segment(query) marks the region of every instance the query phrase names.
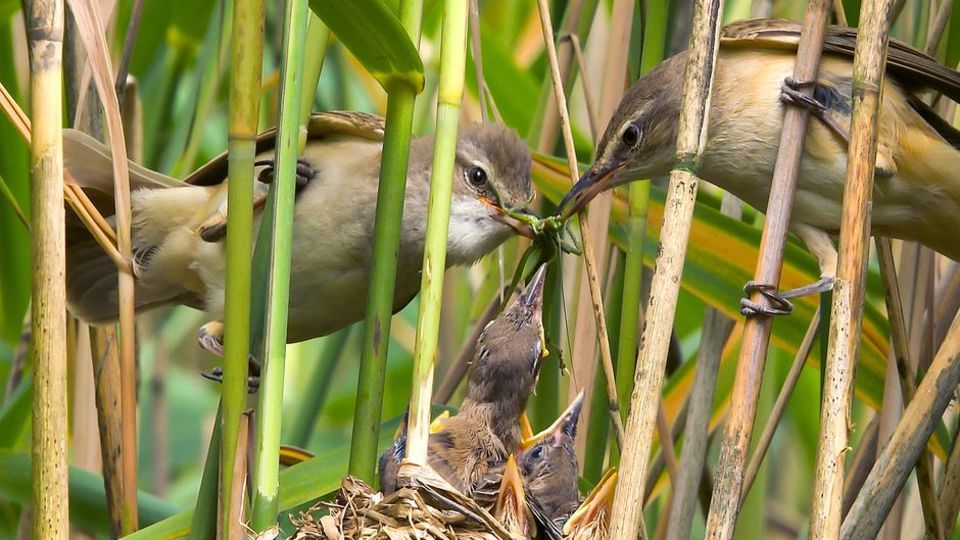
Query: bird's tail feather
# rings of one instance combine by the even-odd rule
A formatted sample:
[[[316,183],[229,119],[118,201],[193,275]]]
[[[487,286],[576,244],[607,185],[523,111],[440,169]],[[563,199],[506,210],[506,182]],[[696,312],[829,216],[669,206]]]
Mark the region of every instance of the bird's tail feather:
[[[114,262],[102,249],[74,212],[68,212],[66,227],[67,268],[66,279],[68,303],[73,314],[90,323],[107,323],[116,320],[118,311],[117,270]],[[72,178],[84,191],[100,212],[111,221],[114,214],[114,186],[113,164],[110,152],[103,144],[81,132],[67,129],[63,133],[64,165]],[[205,192],[204,188],[190,188],[179,181],[128,161],[131,190],[134,199],[153,193],[159,194],[163,191],[187,191],[194,189]],[[177,289],[144,288],[137,286],[136,307],[142,309],[176,302],[185,291]],[[135,232],[135,252],[152,253],[154,246],[144,244]],[[134,229],[142,219],[134,202]],[[178,214],[171,212],[169,221],[175,223]],[[153,235],[162,238],[164,232],[153,229]],[[165,199],[155,196],[150,199]]]

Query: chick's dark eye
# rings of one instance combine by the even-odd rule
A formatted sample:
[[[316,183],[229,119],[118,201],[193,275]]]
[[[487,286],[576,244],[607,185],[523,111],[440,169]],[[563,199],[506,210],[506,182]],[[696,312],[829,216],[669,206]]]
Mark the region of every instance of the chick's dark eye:
[[[478,167],[472,167],[468,172],[468,179],[471,184],[477,187],[480,187],[486,184],[487,180],[487,174],[482,168]]]
[[[631,124],[626,127],[621,135],[622,142],[626,147],[632,148],[638,144],[640,137],[640,128],[635,124]]]
[[[538,445],[533,448],[531,452],[531,456],[530,456],[532,460],[539,460],[542,456],[543,451],[543,447],[539,445]]]

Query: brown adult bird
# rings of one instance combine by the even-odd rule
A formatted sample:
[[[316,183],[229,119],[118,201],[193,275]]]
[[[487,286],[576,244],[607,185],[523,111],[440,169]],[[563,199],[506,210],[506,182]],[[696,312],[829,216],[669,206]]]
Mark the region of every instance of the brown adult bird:
[[[809,107],[822,122],[811,121],[807,130],[790,227],[820,262],[821,281],[793,295],[831,288],[838,257],[831,236],[839,232],[847,159],[847,132],[852,108],[852,58],[857,32],[852,28],[828,27],[818,79],[811,83],[791,80],[800,31],[799,22],[765,19],[734,23],[724,28],[716,66],[706,144],[698,176],[734,194],[762,212],[766,209],[786,102]],[[872,233],[919,242],[955,260],[960,260],[960,133],[933,111],[926,98],[938,91],[956,102],[960,97],[960,74],[903,43],[891,39],[878,123],[879,137],[872,211]],[[615,111],[597,147],[595,162],[560,204],[562,215],[569,216],[583,208],[597,193],[629,182],[667,174],[674,163],[681,89],[687,55],[686,51],[664,61],[630,88]],[[814,85],[812,101],[797,91],[806,84]]]
[[[469,370],[466,395],[457,414],[444,421],[441,430],[429,436],[428,451],[428,465],[464,495],[492,504],[500,484],[504,462],[521,445],[519,419],[536,384],[545,350],[541,315],[546,264],[537,270],[522,294],[500,315],[485,327],[478,341],[476,353]],[[403,435],[380,458],[381,490],[389,494],[396,489],[395,471],[399,462],[405,455],[405,439]]]
[[[590,493],[563,526],[562,532],[566,540],[591,540],[607,538],[611,511],[616,488],[617,474],[614,469],[609,469]]]
[[[530,438],[523,441],[517,458],[528,496],[529,503],[538,522],[547,522],[560,528],[581,503],[578,489],[579,469],[575,453],[575,441],[577,424],[583,403],[584,393],[582,390],[576,398],[551,426]]]
[[[308,124],[308,139],[297,167],[298,190],[295,208],[291,270],[288,341],[295,342],[326,335],[363,318],[366,303],[384,126],[380,117],[354,112],[315,113]],[[181,181],[130,163],[136,307],[140,311],[166,305],[182,304],[206,311],[215,321],[223,321],[224,303],[227,158],[224,153]],[[447,266],[472,264],[523,227],[507,215],[508,210],[522,208],[532,200],[531,159],[524,142],[511,130],[499,124],[479,123],[462,126],[458,136],[447,253]],[[67,228],[67,281],[69,306],[74,314],[90,323],[107,323],[117,318],[117,269],[77,220]],[[419,290],[434,137],[422,136],[411,142],[397,273],[394,310],[404,307]],[[64,165],[106,216],[113,215],[113,179],[110,155],[103,145],[78,131],[64,130]],[[261,208],[273,173],[274,129],[261,135],[257,140],[255,208]],[[201,344],[218,353],[221,325],[213,324],[201,331]]]

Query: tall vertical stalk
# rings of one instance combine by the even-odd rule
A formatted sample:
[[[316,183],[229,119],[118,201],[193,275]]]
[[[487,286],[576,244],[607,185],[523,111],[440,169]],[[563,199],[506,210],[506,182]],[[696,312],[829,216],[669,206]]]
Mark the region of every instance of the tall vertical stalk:
[[[417,336],[414,353],[413,384],[408,429],[407,459],[418,464],[426,464],[430,419],[430,400],[433,384],[433,373],[436,360],[450,209],[457,140],[457,129],[464,84],[466,57],[467,3],[462,0],[445,0],[442,25],[436,132],[431,177]]]
[[[724,0],[701,0],[696,3],[681,99],[675,166],[670,176],[659,252],[651,287],[651,298],[646,312],[647,320],[637,361],[637,368],[621,459],[621,472],[611,517],[611,540],[633,540],[640,533],[643,506],[636,503],[643,498],[646,470],[661,393],[666,358],[670,342],[686,248],[698,185],[697,173],[706,139],[706,131],[714,69],[719,43],[720,18]]]
[[[810,538],[836,538],[840,531],[845,451],[847,445],[854,372],[861,336],[867,258],[869,250],[871,203],[878,137],[878,120],[889,30],[889,23],[893,0],[875,0],[866,2],[862,9],[853,70],[851,133],[841,221],[839,261],[833,295],[829,341],[824,370],[824,381],[818,449],[811,506]]]
[[[730,411],[725,428],[707,527],[707,535],[718,538],[730,538],[733,534],[740,505],[743,480],[772,325],[772,317],[760,315],[748,318],[744,330],[740,355],[731,396]],[[779,279],[809,113],[801,107],[788,107],[785,112],[765,222],[761,239],[760,258],[755,273],[754,282],[764,284],[777,284]],[[795,80],[815,80],[821,53],[822,41],[830,11],[830,2],[826,0],[810,0],[805,16],[793,76]],[[757,292],[751,295],[751,301],[767,306],[767,300]]]
[[[283,34],[283,59],[281,69],[281,90],[280,119],[277,132],[275,167],[275,184],[276,196],[272,222],[270,278],[268,282],[268,303],[266,337],[266,363],[262,372],[254,479],[252,529],[259,534],[276,527],[279,508],[279,452],[285,357],[287,334],[290,276],[297,163],[302,103],[304,52],[308,15],[307,0],[287,0],[285,4]]]
[[[64,24],[63,0],[28,0],[24,5],[31,71],[30,85],[32,129],[30,172],[33,289],[31,307],[34,386],[31,447],[33,492],[32,533],[33,538],[67,538],[69,527],[67,507],[68,493],[67,462],[67,404],[65,249],[62,144],[61,134],[62,116],[62,40]]]
[[[250,323],[251,267],[253,238],[252,223],[253,178],[255,149],[258,126],[263,45],[263,24],[265,9],[263,0],[237,0],[234,7],[231,36],[232,73],[230,90],[228,208],[228,221],[226,245],[226,290],[223,379],[220,421],[220,490],[222,514],[220,532],[225,539],[231,537],[231,531],[243,525],[227,510],[236,506],[232,503],[235,466],[242,411],[246,405]]]
[[[398,79],[384,87],[388,94],[384,143],[382,153],[373,248],[373,260],[361,358],[349,464],[349,473],[370,483],[374,479],[380,423],[383,403],[382,399],[390,331],[390,320],[393,310],[398,248],[399,244],[415,98],[418,90],[403,80]],[[421,17],[423,8],[422,0],[400,0],[400,20],[415,47],[419,42]]]

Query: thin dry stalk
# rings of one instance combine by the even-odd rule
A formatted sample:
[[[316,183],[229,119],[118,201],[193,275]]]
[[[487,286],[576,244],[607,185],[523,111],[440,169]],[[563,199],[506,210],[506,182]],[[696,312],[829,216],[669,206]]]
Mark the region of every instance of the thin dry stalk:
[[[758,474],[760,467],[785,410],[793,391],[795,388],[814,343],[818,333],[820,321],[820,312],[816,311],[812,318],[789,371],[748,465],[745,475],[741,498],[741,504],[745,501]]]
[[[729,539],[733,534],[740,503],[744,473],[756,412],[766,355],[773,321],[770,316],[747,317],[743,333],[740,358],[737,366],[727,422],[725,428],[707,527],[708,537]],[[785,113],[761,241],[760,256],[754,279],[758,284],[778,284],[809,114],[807,110],[800,107],[788,107]],[[831,4],[830,0],[811,0],[808,4],[803,23],[793,78],[802,81],[816,80],[823,39]],[[751,301],[770,308],[769,301],[758,292],[751,294]],[[812,95],[812,88],[804,91]]]
[[[641,339],[624,447],[621,457],[621,472],[611,516],[611,540],[634,540],[640,531],[642,515],[640,505],[635,503],[643,496],[646,471],[657,407],[660,403],[665,364],[670,342],[685,254],[699,181],[696,176],[704,149],[714,70],[719,44],[720,21],[723,5],[723,0],[700,0],[697,5],[693,21],[681,100],[676,150],[677,162],[670,176],[659,247],[646,314],[647,324]]]
[[[934,348],[938,347],[943,340],[952,317],[960,308],[960,263],[952,261],[942,275],[934,295],[936,299],[933,313],[934,329]]]
[[[869,252],[871,201],[877,148],[880,90],[883,80],[892,0],[876,0],[865,3],[862,11],[853,70],[853,107],[840,236],[840,252],[832,303],[830,335],[825,363],[820,432],[811,507],[810,538],[836,538],[841,526],[844,464],[847,450],[855,361],[858,356],[862,323],[866,265]]]
[[[577,325],[575,332],[576,340],[574,346],[573,360],[575,373],[577,366],[577,359],[592,355],[578,354],[578,348],[589,344],[591,353],[594,345],[599,337],[602,364],[606,375],[610,415],[616,437],[622,449],[623,431],[616,395],[615,381],[604,314],[603,299],[600,291],[599,276],[603,269],[597,266],[593,242],[588,221],[581,221],[581,232],[583,239],[583,254],[591,296],[595,325],[592,336],[584,336],[590,332],[590,327]],[[537,0],[543,37],[548,54],[551,75],[561,121],[563,139],[567,157],[569,172],[572,184],[576,183],[579,173],[565,93],[559,67],[547,0]],[[593,377],[576,377],[575,383],[583,385],[587,392],[586,400],[589,400],[589,391],[592,387]],[[578,316],[578,323],[586,317]],[[604,247],[606,235],[603,235]],[[604,224],[603,231],[607,231]],[[581,288],[581,301],[583,296]]]
[[[68,501],[67,436],[67,401],[65,261],[65,248],[62,146],[61,130],[62,120],[62,42],[64,27],[64,8],[62,0],[28,0],[24,5],[31,71],[30,90],[34,135],[30,145],[31,180],[30,184],[32,245],[32,325],[34,381],[31,452],[33,495],[32,537],[37,538],[67,538],[69,528]]]
[[[832,5],[835,19],[838,25],[847,26],[847,21],[844,5],[842,0],[833,0]]]
[[[243,523],[244,491],[247,479],[247,472],[248,460],[244,458],[248,455],[248,450],[250,446],[250,423],[251,411],[243,411],[240,417],[236,455],[239,457],[234,461],[232,489],[232,493],[230,499],[229,518],[231,523]],[[228,540],[245,540],[247,531],[241,526],[230,527],[226,536],[218,529],[218,538],[228,538]],[[220,519],[217,526],[221,527],[225,520]],[[220,497],[220,505],[224,497]]]
[[[124,261],[130,261],[132,248],[130,188],[127,165],[126,145],[124,139],[118,99],[113,87],[114,77],[104,30],[97,10],[91,0],[71,0],[70,5],[93,70],[95,86],[104,109],[113,160],[115,212],[117,250]],[[128,533],[137,530],[137,421],[134,308],[134,277],[129,263],[118,266],[119,345],[121,367],[123,474],[123,532]]]
[[[952,539],[958,512],[960,512],[960,431],[959,429],[953,440],[953,448],[944,468],[943,478],[939,493],[938,502],[940,509],[940,513],[944,518],[946,536]]]
[[[547,98],[544,110],[544,116],[540,132],[540,136],[537,146],[538,151],[552,154],[556,145],[562,119],[559,110],[557,93],[555,91],[547,94]],[[567,9],[567,15],[564,20],[561,35],[576,33],[579,26],[582,12],[584,5],[584,0],[571,0]],[[560,75],[560,80],[566,82],[570,74],[573,60],[573,50],[565,48],[555,52],[558,56],[557,64]]]
[[[877,238],[876,242],[881,274],[885,282],[887,311],[890,324],[892,347],[899,377],[903,403],[907,404],[912,400],[916,391],[916,384],[911,367],[910,350],[901,297],[899,290],[891,241],[887,238]],[[925,448],[919,458],[916,466],[918,487],[928,536],[942,540],[946,537],[937,502],[936,486],[934,476],[932,456]]]
[[[579,37],[575,34],[567,34],[560,37],[561,42],[569,40],[574,51],[578,68],[581,74],[582,85],[584,94],[585,107],[589,121],[592,141],[598,141],[601,134],[602,127],[594,110],[595,99],[593,95],[593,86],[590,84],[586,68],[586,64],[580,42]]]
[[[927,55],[935,55],[947,25],[950,20],[954,2],[950,0],[943,0],[940,5],[931,24],[928,29],[926,40],[925,51]]]
[[[937,353],[927,373],[919,385],[913,400],[907,405],[902,419],[886,447],[877,460],[840,530],[840,537],[844,539],[872,538],[876,535],[884,519],[904,485],[911,471],[949,403],[960,380],[960,315],[954,320],[943,344]]]
[[[620,413],[613,363],[611,354],[599,279],[605,272],[605,260],[598,260],[594,254],[606,253],[609,243],[607,239],[612,193],[604,193],[593,201],[585,220],[582,214],[580,220],[587,284],[581,280],[577,315],[576,319],[574,348],[572,361],[575,373],[587,373],[589,377],[578,377],[574,384],[584,385],[587,390],[586,401],[591,403],[596,373],[593,349],[595,343],[599,343],[601,366],[604,372],[609,410],[614,433],[619,449],[623,448],[623,425]],[[591,124],[592,131],[601,132],[596,122],[600,118],[607,119],[611,117],[623,95],[627,85],[627,66],[635,0],[614,0],[611,11],[611,22],[604,51],[606,60],[601,83],[598,115],[592,115]],[[587,287],[592,302],[594,323],[592,326],[585,315]],[[586,443],[587,429],[578,434],[578,448],[583,456],[584,448],[579,448]],[[581,423],[590,422],[589,409],[582,414]],[[584,88],[591,86],[586,77],[586,72],[581,70]],[[580,363],[587,361],[590,368],[584,370]],[[588,101],[588,111],[592,108]]]
[[[852,460],[849,468],[850,472],[845,478],[844,493],[842,508],[842,514],[846,517],[871,468],[875,461],[878,449],[878,439],[880,423],[880,416],[874,416],[861,438],[859,446]]]
[[[689,414],[685,423],[681,459],[682,466],[674,488],[668,527],[669,538],[679,540],[689,537],[693,519],[701,475],[704,468],[709,436],[709,424],[712,413],[718,373],[724,347],[734,327],[734,321],[713,308],[707,308],[701,332],[701,341],[693,384],[689,394]],[[721,213],[738,220],[742,217],[742,204],[731,194],[725,192],[721,206]]]
[[[96,392],[96,404],[98,412],[98,422],[101,445],[101,459],[110,528],[112,537],[122,536],[121,508],[122,504],[122,450],[121,441],[122,435],[120,405],[121,401],[120,388],[120,369],[116,346],[116,331],[114,326],[108,327],[90,327],[89,332]]]
[[[482,121],[486,122],[489,121],[488,105],[487,101],[489,93],[486,86],[483,67],[480,29],[478,0],[469,0],[469,34],[471,53],[473,60],[477,85],[478,100],[480,108]]]

